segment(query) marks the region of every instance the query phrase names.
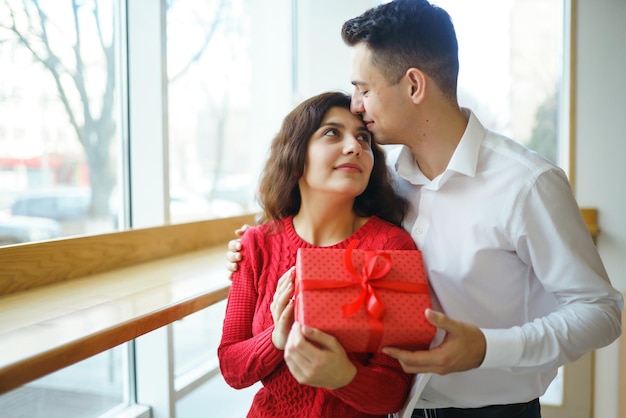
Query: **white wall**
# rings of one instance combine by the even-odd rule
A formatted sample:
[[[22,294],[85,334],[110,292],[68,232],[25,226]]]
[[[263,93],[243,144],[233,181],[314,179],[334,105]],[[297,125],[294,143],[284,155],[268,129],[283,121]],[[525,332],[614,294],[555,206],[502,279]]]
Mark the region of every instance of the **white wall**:
[[[622,291],[626,291],[626,172],[626,84],[626,48],[624,44],[626,37],[626,0],[578,0],[576,111],[576,194],[580,206],[598,207],[601,232],[598,241],[599,250],[613,284]],[[596,363],[594,417],[599,418],[617,418],[617,404],[619,396],[617,382],[618,342],[597,352]]]
[[[597,242],[607,269],[615,286],[626,292],[626,176],[624,172],[626,157],[626,49],[624,42],[626,38],[626,2],[622,0],[578,0],[577,69],[576,100],[577,104],[576,121],[577,140],[576,147],[576,188],[579,204],[598,208],[601,233]]]

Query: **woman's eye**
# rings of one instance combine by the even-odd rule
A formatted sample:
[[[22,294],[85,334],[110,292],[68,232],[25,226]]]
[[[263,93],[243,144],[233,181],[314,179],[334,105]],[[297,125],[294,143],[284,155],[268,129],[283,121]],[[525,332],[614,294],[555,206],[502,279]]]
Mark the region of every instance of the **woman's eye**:
[[[325,131],[324,135],[327,136],[336,136],[338,135],[338,131],[336,129],[332,128]]]
[[[362,135],[358,135],[357,139],[358,137],[359,140],[364,142],[368,144],[368,146],[371,146],[371,139],[370,135],[365,134],[360,134]]]

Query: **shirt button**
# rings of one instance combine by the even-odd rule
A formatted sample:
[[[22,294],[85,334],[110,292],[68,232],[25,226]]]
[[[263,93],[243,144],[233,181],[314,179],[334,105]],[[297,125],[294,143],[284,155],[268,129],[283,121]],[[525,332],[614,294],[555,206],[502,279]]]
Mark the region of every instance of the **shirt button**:
[[[419,228],[416,228],[416,232],[419,234],[422,234],[423,230],[421,227],[417,227]]]

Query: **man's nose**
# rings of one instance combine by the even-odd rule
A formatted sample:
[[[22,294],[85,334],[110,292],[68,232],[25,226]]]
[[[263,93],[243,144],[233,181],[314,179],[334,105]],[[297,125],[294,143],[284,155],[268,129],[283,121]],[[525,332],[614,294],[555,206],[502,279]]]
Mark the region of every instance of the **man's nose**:
[[[353,114],[360,114],[364,113],[364,110],[363,101],[359,94],[358,95],[355,91],[352,95],[350,110]]]

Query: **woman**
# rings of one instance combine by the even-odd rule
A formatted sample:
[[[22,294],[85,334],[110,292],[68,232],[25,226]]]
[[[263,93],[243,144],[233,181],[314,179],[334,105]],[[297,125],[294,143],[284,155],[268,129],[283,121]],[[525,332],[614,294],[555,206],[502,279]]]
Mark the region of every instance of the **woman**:
[[[360,240],[357,248],[397,250],[416,249],[413,240],[400,226],[407,204],[393,192],[382,149],[375,145],[362,120],[350,112],[350,96],[332,91],[307,99],[287,115],[278,134],[273,141],[260,183],[261,224],[247,230],[242,238],[243,259],[233,276],[218,354],[222,373],[228,384],[241,389],[262,380],[264,386],[255,396],[248,417],[384,417],[402,408],[411,380],[395,360],[381,353],[346,353],[334,337],[293,323],[293,268],[298,247],[346,248],[350,240]]]

